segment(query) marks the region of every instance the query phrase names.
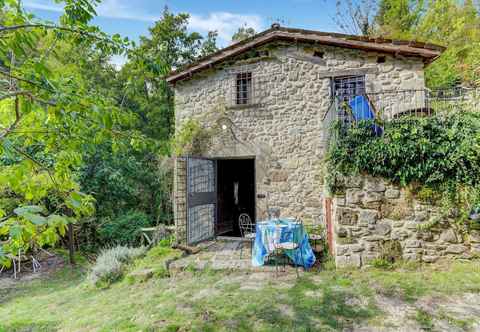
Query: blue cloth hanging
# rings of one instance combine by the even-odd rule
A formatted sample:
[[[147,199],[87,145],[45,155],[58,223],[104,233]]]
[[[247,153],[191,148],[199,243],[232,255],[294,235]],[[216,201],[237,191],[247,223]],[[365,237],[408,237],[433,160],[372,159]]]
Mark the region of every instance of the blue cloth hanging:
[[[363,95],[359,95],[351,99],[348,104],[352,112],[352,115],[355,121],[366,121],[370,120],[371,121],[375,120],[375,115],[370,104],[369,100]],[[383,129],[377,125],[373,123],[372,128],[376,136],[382,135]]]

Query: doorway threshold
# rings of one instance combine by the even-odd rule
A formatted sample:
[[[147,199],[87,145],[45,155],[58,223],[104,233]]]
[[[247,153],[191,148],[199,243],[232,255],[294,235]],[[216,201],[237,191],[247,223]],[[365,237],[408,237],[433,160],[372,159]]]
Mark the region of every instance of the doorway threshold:
[[[226,236],[218,236],[215,238],[219,241],[230,241],[247,242],[251,240],[247,239],[246,239],[242,237]]]

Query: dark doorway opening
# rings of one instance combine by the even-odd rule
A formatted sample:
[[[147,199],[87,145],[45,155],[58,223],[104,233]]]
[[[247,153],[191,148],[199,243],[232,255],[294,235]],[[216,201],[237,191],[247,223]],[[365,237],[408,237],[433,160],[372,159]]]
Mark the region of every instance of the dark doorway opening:
[[[233,236],[237,237],[241,236],[238,221],[240,214],[244,213],[248,214],[252,221],[255,222],[255,163],[254,159],[219,159],[217,162],[217,191],[218,205],[216,231],[216,236]]]

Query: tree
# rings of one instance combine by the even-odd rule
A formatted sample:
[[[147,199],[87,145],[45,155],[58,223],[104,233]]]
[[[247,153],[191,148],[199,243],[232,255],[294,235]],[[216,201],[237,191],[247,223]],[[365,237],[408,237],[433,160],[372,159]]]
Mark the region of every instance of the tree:
[[[113,139],[121,133],[115,129],[124,121],[128,121],[128,116],[120,115],[110,99],[100,94],[87,83],[75,62],[67,62],[60,54],[70,49],[91,49],[104,54],[120,53],[123,47],[119,36],[109,37],[88,23],[95,14],[96,0],[64,1],[64,12],[59,25],[38,20],[23,10],[18,0],[0,1],[1,20],[0,33],[0,165],[0,266],[10,266],[12,258],[44,245],[53,245],[65,232],[66,225],[86,215],[93,213],[93,198],[81,192],[75,173],[82,161],[82,151],[109,137]]]
[[[342,30],[357,31],[367,35],[398,39],[415,40],[448,46],[443,55],[427,68],[426,73],[427,86],[431,88],[447,88],[461,84],[467,86],[478,86],[480,78],[480,22],[479,9],[472,0],[461,1],[451,0],[423,1],[401,0],[366,0],[359,2],[349,0],[338,1],[336,22]]]
[[[105,224],[111,225],[124,220],[123,215],[134,214],[139,211],[146,214],[152,226],[162,223],[170,223],[172,219],[171,194],[172,179],[171,166],[166,157],[170,152],[170,141],[174,128],[173,105],[173,92],[165,81],[165,77],[171,70],[178,68],[200,56],[208,55],[217,49],[216,43],[217,33],[211,31],[205,39],[197,33],[190,33],[187,29],[189,15],[185,14],[174,15],[166,7],[161,17],[150,29],[150,34],[141,38],[140,43],[129,50],[127,62],[120,71],[111,73],[102,66],[90,66],[89,72],[95,76],[92,80],[98,89],[103,85],[104,94],[108,94],[115,98],[118,108],[128,114],[136,114],[134,121],[129,122],[123,129],[136,131],[142,134],[141,139],[119,138],[116,145],[123,140],[119,150],[109,142],[104,142],[91,151],[85,151],[83,159],[84,163],[79,174],[80,182],[84,191],[92,194],[96,200],[96,218],[89,223],[82,224],[83,232],[95,236],[102,232]]]
[[[381,0],[378,6],[378,10],[375,16],[375,34],[382,36],[387,36],[390,38],[399,38],[408,39],[413,37],[412,34],[419,22],[425,9],[424,2],[423,0]]]
[[[206,56],[218,50],[217,44],[218,32],[216,31],[209,31],[206,38],[203,42],[201,47],[200,54],[202,56]]]
[[[234,33],[232,37],[232,41],[233,43],[242,41],[255,35],[256,33],[256,31],[251,27],[247,27],[249,26],[245,25],[243,26],[242,26]]]
[[[369,36],[373,34],[374,28],[374,20],[375,14],[378,8],[377,0],[362,0],[358,1],[348,0],[340,0],[336,2],[336,16],[334,17],[334,21],[341,30],[349,34]]]

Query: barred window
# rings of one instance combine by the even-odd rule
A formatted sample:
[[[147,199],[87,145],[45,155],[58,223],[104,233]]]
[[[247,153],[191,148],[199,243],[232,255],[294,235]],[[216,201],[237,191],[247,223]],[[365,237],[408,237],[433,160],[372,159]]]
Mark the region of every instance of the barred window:
[[[244,105],[252,103],[252,72],[246,72],[242,73],[236,73],[236,105]]]
[[[365,94],[365,76],[346,76],[344,77],[334,77],[333,83],[334,95],[343,99]]]

